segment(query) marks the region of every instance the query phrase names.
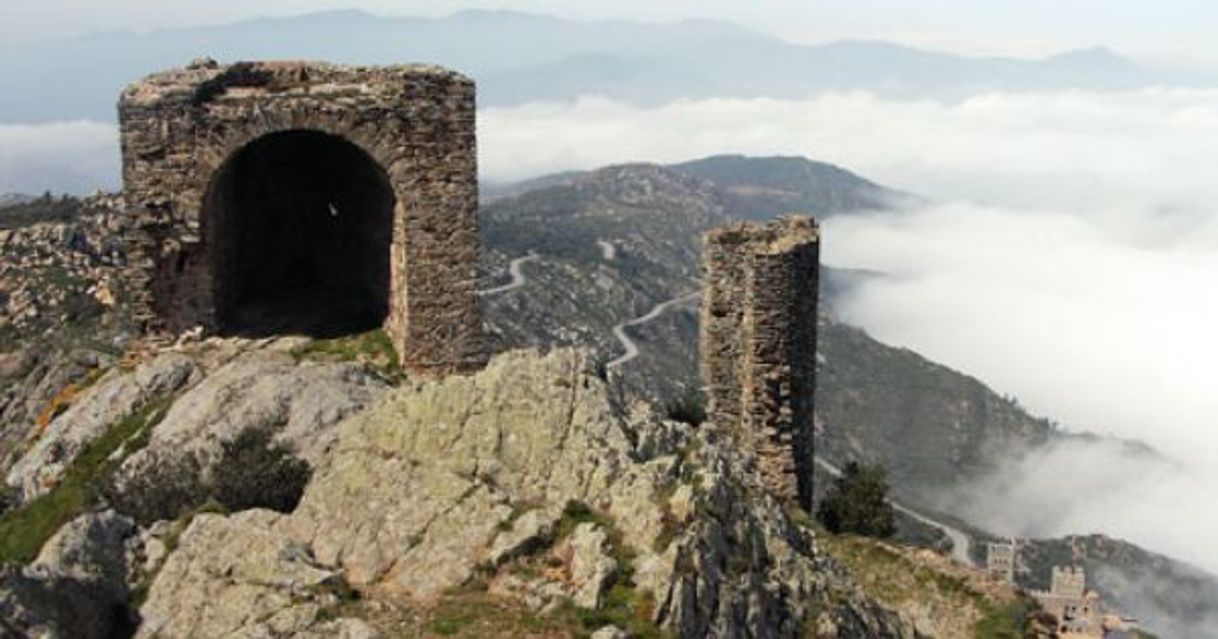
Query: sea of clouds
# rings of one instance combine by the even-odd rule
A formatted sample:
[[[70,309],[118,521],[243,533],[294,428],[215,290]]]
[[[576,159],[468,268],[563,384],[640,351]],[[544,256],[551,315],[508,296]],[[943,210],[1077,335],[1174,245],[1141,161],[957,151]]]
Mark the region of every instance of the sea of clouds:
[[[1115,443],[1072,442],[1012,460],[1000,475],[952,497],[947,507],[1001,534],[1036,537],[1102,531],[1218,571],[1218,512],[1209,497],[1218,493],[1218,269],[1218,91],[1160,89],[1121,93],[992,94],[955,102],[885,100],[866,94],[831,95],[807,100],[702,100],[644,109],[597,99],[487,111],[481,116],[483,164],[488,175],[512,177],[633,160],[675,161],[722,152],[804,155],[844,166],[881,183],[927,197],[932,202],[916,209],[832,219],[825,226],[824,260],[835,266],[883,271],[848,298],[843,314],[882,340],[908,347],[975,376],[1070,430],[1095,432],[1144,441],[1172,460],[1170,464]]]
[[[1158,89],[1118,93],[991,94],[953,102],[885,100],[862,92],[801,100],[741,99],[682,101],[656,108],[643,108],[592,97],[569,103],[482,110],[478,119],[482,178],[503,181],[627,161],[680,161],[721,152],[801,155],[838,164],[886,185],[925,196],[930,203],[915,209],[838,218],[825,224],[824,260],[835,266],[883,271],[848,298],[843,315],[886,342],[902,345],[975,376],[1070,430],[1090,431],[1143,441],[1173,460],[1168,465],[1119,445],[1070,443],[1011,461],[999,476],[951,498],[950,508],[1003,535],[1046,536],[1103,531],[1218,572],[1218,511],[1211,502],[1218,489],[1218,235],[1218,91]],[[114,187],[118,183],[116,134],[110,124],[80,123],[0,126],[0,192]]]

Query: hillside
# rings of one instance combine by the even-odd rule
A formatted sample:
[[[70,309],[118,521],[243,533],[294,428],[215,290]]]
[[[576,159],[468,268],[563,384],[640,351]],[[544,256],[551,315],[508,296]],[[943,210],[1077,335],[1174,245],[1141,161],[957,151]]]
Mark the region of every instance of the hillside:
[[[718,428],[693,426],[626,399],[591,352],[569,349],[502,352],[482,372],[425,383],[402,370],[381,331],[331,340],[216,338],[134,343],[122,329],[122,307],[100,303],[99,318],[13,324],[14,341],[0,350],[0,427],[6,447],[0,461],[7,489],[0,503],[0,636],[87,639],[214,636],[375,637],[868,637],[973,636],[974,629],[1017,634],[1034,625],[1022,595],[937,579],[936,559],[904,558],[919,578],[893,581],[863,570],[892,553],[861,540],[832,537],[764,491],[750,461]],[[35,282],[47,292],[65,282],[93,280],[90,296],[123,254],[101,253],[113,201],[89,200],[74,223],[26,225],[6,235],[2,264],[38,255],[39,268],[58,268],[72,280]],[[63,295],[40,297],[36,315],[59,317]],[[29,285],[10,269],[8,277],[19,288]]]
[[[630,165],[540,181],[543,187],[496,199],[482,210],[488,241],[487,274],[501,273],[506,260],[537,249],[540,259],[525,266],[529,281],[524,287],[484,300],[491,325],[500,332],[503,346],[592,343],[605,363],[621,354],[623,347],[612,335],[612,327],[692,290],[697,271],[695,234],[702,224],[730,218],[732,210],[759,217],[777,188],[787,193],[818,193],[833,205],[821,207],[823,215],[844,215],[873,206],[878,186],[832,167],[788,159],[751,159],[727,156],[669,167]],[[833,464],[859,458],[886,466],[901,502],[952,519],[954,505],[943,496],[995,471],[1002,462],[1055,442],[1089,439],[1057,430],[1050,420],[1029,415],[1017,402],[996,392],[974,378],[928,360],[911,351],[882,344],[859,329],[833,320],[834,296],[861,279],[883,274],[836,271],[824,270],[818,388],[818,451]],[[693,302],[672,307],[647,324],[626,329],[641,355],[610,372],[633,392],[666,403],[697,388],[697,307]],[[1179,588],[1198,593],[1191,579],[1200,572],[1141,550],[1126,562],[1101,554],[1088,565],[1119,606],[1138,612],[1145,621],[1170,627],[1170,618],[1202,619],[1209,594],[1177,600],[1176,608],[1142,604]],[[596,242],[610,242],[617,248],[610,260]],[[718,179],[728,185],[688,178],[691,172]],[[1129,444],[1130,451],[1160,459],[1141,445]],[[689,217],[674,214],[674,207],[697,212]],[[981,559],[984,545],[973,544],[974,558]],[[794,196],[772,212],[787,211]],[[538,242],[559,245],[548,253]],[[1218,584],[1214,576],[1204,576],[1205,584]]]
[[[506,294],[485,299],[489,320],[505,346],[592,343],[607,363],[623,348],[611,331],[614,325],[643,315],[660,303],[697,290],[701,231],[735,217],[787,211],[816,197],[821,215],[841,215],[871,208],[898,195],[833,166],[801,159],[722,156],[669,167],[630,164],[564,178],[562,183],[491,201],[481,212],[488,248],[486,273],[501,273],[507,260],[536,251],[542,259],[524,266],[531,284]],[[989,470],[995,455],[1041,444],[1055,434],[1047,421],[1031,417],[977,381],[927,361],[910,352],[884,346],[859,331],[832,320],[833,291],[849,286],[850,274],[829,270],[822,319],[819,418],[825,423],[820,448],[835,462],[856,456],[884,463],[910,498]],[[643,353],[618,372],[626,386],[645,396],[658,399],[682,396],[696,385],[697,316],[695,302],[677,306],[647,324],[627,329]],[[911,451],[897,443],[910,437],[927,444]],[[616,247],[610,260],[597,244],[604,241]],[[777,204],[776,191],[788,194]]]

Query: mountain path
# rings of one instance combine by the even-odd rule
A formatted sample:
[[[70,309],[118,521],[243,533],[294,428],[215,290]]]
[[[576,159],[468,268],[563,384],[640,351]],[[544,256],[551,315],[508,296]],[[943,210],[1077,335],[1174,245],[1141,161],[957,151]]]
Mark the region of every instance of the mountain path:
[[[630,338],[625,329],[629,327],[637,326],[653,321],[670,308],[687,302],[696,298],[700,295],[700,291],[695,291],[660,303],[651,309],[648,313],[614,326],[613,333],[625,349],[624,353],[607,364],[605,368],[610,369],[618,367],[627,363],[638,357],[639,349],[636,343]]]
[[[901,513],[922,523],[942,530],[953,542],[951,553],[952,558],[959,563],[969,567],[975,567],[971,557],[971,538],[964,532],[954,527],[917,512],[890,499],[893,508]],[[843,474],[840,468],[818,456],[815,459],[815,463],[831,475],[838,478]]]
[[[700,296],[700,289],[659,303],[643,315],[613,326],[613,333],[624,348],[624,353],[607,364],[606,369],[617,368],[640,356],[640,350],[636,342],[627,334],[626,329],[654,321],[670,308],[692,301]],[[974,566],[971,556],[972,539],[959,529],[918,512],[890,499],[893,508],[899,512],[926,525],[940,529],[952,542],[951,555],[955,561],[969,567]],[[499,294],[524,286],[528,280],[522,269],[524,263],[540,260],[540,256],[533,250],[528,255],[512,260],[509,266],[511,281],[507,284],[480,291],[478,295],[485,296]],[[840,468],[818,456],[814,461],[832,476],[839,477],[842,473]]]
[[[534,251],[530,251],[526,256],[517,258],[512,260],[509,265],[509,271],[511,278],[510,283],[479,291],[479,296],[484,297],[504,293],[524,286],[527,282],[527,278],[522,269],[523,264],[529,262],[538,261],[541,257]]]

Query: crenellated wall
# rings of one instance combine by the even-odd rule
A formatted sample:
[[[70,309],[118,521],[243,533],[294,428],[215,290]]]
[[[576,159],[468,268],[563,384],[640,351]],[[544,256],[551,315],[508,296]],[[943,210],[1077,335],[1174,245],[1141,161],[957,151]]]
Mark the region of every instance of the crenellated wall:
[[[755,451],[763,479],[772,490],[807,507],[811,505],[813,462],[813,430],[819,254],[819,233],[813,218],[791,215],[767,224],[741,223],[709,231],[705,236],[703,300],[701,314],[701,357],[704,380],[708,389],[708,417],[715,423],[726,427]]]

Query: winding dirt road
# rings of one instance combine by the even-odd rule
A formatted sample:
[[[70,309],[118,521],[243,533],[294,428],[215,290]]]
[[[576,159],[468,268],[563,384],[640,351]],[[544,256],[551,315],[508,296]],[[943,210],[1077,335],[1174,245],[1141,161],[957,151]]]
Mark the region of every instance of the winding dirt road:
[[[509,283],[499,286],[479,291],[479,295],[484,297],[504,293],[524,286],[527,280],[521,266],[525,263],[539,260],[540,256],[535,251],[530,251],[528,255],[512,260],[509,265],[509,271],[511,278]]]
[[[625,351],[622,355],[606,364],[606,369],[613,369],[629,362],[638,357],[639,349],[636,343],[630,338],[625,329],[629,327],[637,326],[654,320],[670,308],[690,301],[700,296],[700,290],[679,297],[671,299],[656,305],[646,314],[619,324],[613,328],[613,333],[622,345]]]
[[[953,543],[951,554],[955,561],[969,567],[974,566],[971,556],[971,538],[964,532],[951,526],[933,519],[906,507],[892,500],[889,500],[895,510],[926,525],[940,529],[950,538]],[[814,462],[834,477],[840,477],[842,473],[841,469],[820,457],[816,457]]]
[[[621,323],[613,327],[613,333],[624,348],[624,353],[607,364],[606,369],[618,368],[638,357],[640,353],[638,345],[627,334],[626,329],[653,321],[669,309],[696,299],[700,296],[700,291],[696,291],[659,303],[643,315]],[[966,566],[974,566],[971,556],[971,538],[961,530],[910,509],[894,501],[890,500],[895,510],[926,525],[940,529],[953,543],[951,553],[954,560]],[[525,263],[539,260],[540,256],[531,250],[528,255],[512,260],[509,266],[511,281],[507,284],[480,291],[478,295],[485,296],[500,294],[524,286],[528,279],[521,268]],[[820,457],[816,457],[814,462],[832,476],[839,477],[842,473],[841,469]]]

